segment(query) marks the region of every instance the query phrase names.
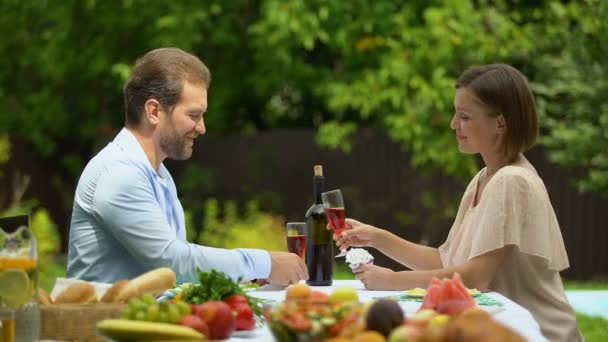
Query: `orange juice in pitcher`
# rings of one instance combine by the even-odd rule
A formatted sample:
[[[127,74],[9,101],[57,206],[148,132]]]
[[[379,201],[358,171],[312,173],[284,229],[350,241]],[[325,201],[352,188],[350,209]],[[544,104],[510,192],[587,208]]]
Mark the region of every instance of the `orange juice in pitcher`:
[[[0,341],[35,341],[39,339],[40,325],[40,314],[37,299],[37,259],[36,242],[27,225],[27,216],[0,218],[0,269]]]

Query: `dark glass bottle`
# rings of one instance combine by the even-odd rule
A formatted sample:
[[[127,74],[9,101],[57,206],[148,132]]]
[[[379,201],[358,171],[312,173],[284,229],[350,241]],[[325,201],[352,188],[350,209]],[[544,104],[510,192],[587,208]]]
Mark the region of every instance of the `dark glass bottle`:
[[[324,186],[324,179],[321,165],[314,165],[313,191],[315,202],[306,212],[306,219],[308,235],[307,240],[307,266],[309,274],[309,278],[307,284],[313,286],[328,286],[332,285],[333,277],[333,244],[331,231],[327,229],[327,219],[321,198]]]

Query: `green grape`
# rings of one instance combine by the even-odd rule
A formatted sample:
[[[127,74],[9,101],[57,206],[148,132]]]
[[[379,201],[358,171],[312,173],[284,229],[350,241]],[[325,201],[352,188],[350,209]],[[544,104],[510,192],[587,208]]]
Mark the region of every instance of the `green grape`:
[[[122,311],[121,314],[121,318],[124,319],[130,320],[133,319],[132,311],[131,311],[130,307],[128,307]]]
[[[181,315],[188,315],[191,313],[191,309],[189,305],[183,301],[179,300],[174,303],[178,309]]]
[[[145,303],[150,305],[156,303],[156,299],[155,298],[152,294],[148,293],[146,293],[141,296],[141,300]]]
[[[139,311],[135,314],[134,318],[135,320],[140,321],[145,321],[146,315],[145,311]]]
[[[149,321],[153,322],[158,321],[160,313],[160,308],[158,304],[152,304],[147,308],[146,315],[146,320]]]
[[[180,313],[178,308],[174,305],[169,305],[168,307],[167,314],[169,322],[169,323],[173,323],[175,324],[179,322],[180,320]]]
[[[130,299],[128,303],[128,307],[131,309],[131,313],[135,313],[142,310],[146,308],[147,306],[144,302],[139,299],[135,298],[131,299]]]
[[[164,323],[168,323],[169,321],[167,312],[161,311],[159,314],[158,322]]]

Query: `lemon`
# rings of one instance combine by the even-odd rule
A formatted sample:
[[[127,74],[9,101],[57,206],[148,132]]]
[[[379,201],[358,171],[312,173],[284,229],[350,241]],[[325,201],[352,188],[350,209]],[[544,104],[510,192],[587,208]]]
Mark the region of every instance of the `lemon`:
[[[32,297],[32,293],[30,281],[27,273],[21,269],[8,269],[0,272],[0,299],[10,307],[15,308],[19,307],[29,301]]]
[[[329,303],[346,302],[358,302],[359,300],[358,294],[356,290],[348,287],[342,288],[337,288],[330,294],[329,299]]]
[[[408,295],[413,296],[422,296],[426,295],[427,291],[426,289],[420,288],[414,288],[404,292]]]
[[[475,289],[467,289],[467,290],[472,296],[476,296],[480,294],[481,292],[479,290]]]

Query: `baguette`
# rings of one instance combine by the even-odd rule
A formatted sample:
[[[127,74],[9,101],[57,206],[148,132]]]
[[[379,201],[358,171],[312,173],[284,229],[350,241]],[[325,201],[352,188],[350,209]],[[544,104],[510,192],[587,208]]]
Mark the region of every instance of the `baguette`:
[[[49,295],[47,291],[42,288],[38,288],[38,295],[39,303],[43,305],[48,305],[53,304],[53,300],[52,299]]]
[[[115,298],[114,302],[121,303],[126,303],[130,298],[139,297],[145,293],[150,293],[155,296],[157,296],[175,285],[176,277],[175,272],[168,268],[164,267],[162,268],[158,268],[143,274],[133,279],[126,284]]]
[[[54,301],[55,304],[78,303],[93,303],[97,302],[97,294],[94,286],[88,283],[81,282],[72,284],[61,292]]]
[[[111,303],[116,301],[117,297],[119,294],[129,282],[128,280],[120,280],[115,283],[106,291],[102,297],[101,296],[100,302],[107,303]]]

